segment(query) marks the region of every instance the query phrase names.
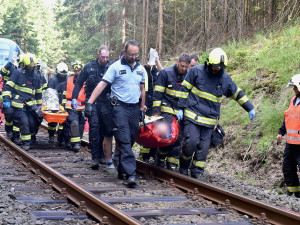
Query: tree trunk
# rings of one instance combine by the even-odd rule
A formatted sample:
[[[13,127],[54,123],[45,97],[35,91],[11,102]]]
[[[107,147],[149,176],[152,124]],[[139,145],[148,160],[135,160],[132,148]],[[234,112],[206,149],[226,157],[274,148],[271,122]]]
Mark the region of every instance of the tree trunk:
[[[229,31],[228,14],[228,0],[224,0],[224,23],[225,33],[227,34]]]
[[[176,55],[178,55],[178,48],[176,47],[177,45],[177,1],[175,0],[174,13],[174,49],[176,49]]]
[[[276,0],[268,0],[270,1],[269,6],[269,23],[270,25],[273,23],[276,13],[275,15],[276,9]]]
[[[207,28],[208,26],[207,33],[207,40],[210,40],[211,35],[211,31],[212,15],[212,0],[209,0],[209,6],[208,13],[209,13],[208,17],[208,21]],[[210,47],[210,43],[208,43],[208,47]]]
[[[243,10],[242,3],[243,0],[238,0],[238,4],[237,17],[237,23],[238,35],[238,39],[239,41],[242,37],[242,36],[243,26],[242,28],[243,23],[242,20],[243,22],[242,8]]]
[[[134,14],[133,12],[134,16],[133,21],[133,39],[136,40],[136,26],[137,26],[136,22],[137,8],[137,0],[134,0],[133,6],[134,10]]]
[[[158,27],[157,44],[158,50],[158,54],[161,55],[162,49],[163,32],[163,2],[164,4],[163,0],[159,0],[159,10]]]
[[[123,4],[122,17],[122,41],[121,45],[124,46],[126,41],[126,19],[127,21],[126,9],[127,7],[126,0],[123,0]]]
[[[205,1],[207,0],[202,0],[201,5],[201,13],[202,21],[201,25],[202,37],[203,41],[202,42],[202,50],[203,52],[206,51],[206,6]]]
[[[146,61],[147,56],[148,42],[148,35],[149,17],[149,0],[143,0],[143,29],[142,48],[142,63],[145,63]]]

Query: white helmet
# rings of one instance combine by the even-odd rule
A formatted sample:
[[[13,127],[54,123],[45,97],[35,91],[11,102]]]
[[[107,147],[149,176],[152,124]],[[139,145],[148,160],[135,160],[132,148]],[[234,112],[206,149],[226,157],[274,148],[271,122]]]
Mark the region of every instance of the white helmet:
[[[68,72],[68,66],[64,63],[62,62],[58,64],[56,68],[56,73],[65,74],[69,73]]]
[[[297,74],[293,76],[288,83],[288,86],[295,86],[297,87],[299,92],[300,92],[300,74]]]

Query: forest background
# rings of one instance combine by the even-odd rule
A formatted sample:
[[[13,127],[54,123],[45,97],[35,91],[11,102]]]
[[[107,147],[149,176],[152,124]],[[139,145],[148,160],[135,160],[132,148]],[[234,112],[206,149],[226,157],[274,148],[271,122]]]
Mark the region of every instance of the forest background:
[[[77,59],[86,62],[96,57],[97,48],[102,44],[109,45],[111,59],[117,58],[127,40],[136,39],[140,44],[140,62],[145,63],[150,47],[158,49],[162,65],[167,66],[173,64],[180,52],[199,54],[200,63],[204,62],[210,50],[216,47],[222,47],[228,55],[229,59],[228,73],[254,104],[257,115],[254,121],[250,123],[247,113],[233,101],[223,99],[222,106],[221,123],[224,127],[226,132],[225,141],[225,148],[212,150],[209,156],[208,169],[221,173],[232,171],[232,175],[256,183],[260,172],[271,179],[273,170],[279,171],[269,184],[277,187],[282,185],[282,177],[280,171],[280,162],[282,155],[283,144],[277,146],[275,140],[278,128],[281,126],[283,115],[293,94],[292,90],[286,88],[286,84],[293,74],[299,73],[300,54],[300,0],[294,0],[142,0],[58,0],[54,1],[34,0],[0,0],[0,37],[8,38],[14,40],[24,52],[34,53],[51,67],[55,67],[58,62],[63,61],[69,64]]]

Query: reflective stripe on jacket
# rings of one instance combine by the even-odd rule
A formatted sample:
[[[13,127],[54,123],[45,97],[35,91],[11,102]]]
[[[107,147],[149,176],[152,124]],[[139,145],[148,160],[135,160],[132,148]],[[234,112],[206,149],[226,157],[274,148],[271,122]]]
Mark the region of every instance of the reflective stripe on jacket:
[[[296,97],[294,97],[291,101],[289,106],[287,110],[286,110],[284,114],[285,118],[285,123],[287,134],[287,143],[292,144],[300,145],[300,105],[295,106],[294,103]]]
[[[182,75],[178,74],[177,70],[176,65],[165,68],[164,70],[163,70],[159,72],[159,75],[155,85],[153,97],[153,110],[154,114],[156,113],[160,114],[161,112],[176,115],[178,110],[178,98],[185,94],[181,91],[181,84],[186,74],[187,73],[183,74]]]
[[[210,74],[208,70],[205,65],[199,65],[191,68],[185,79],[182,83],[178,103],[179,108],[184,108],[184,115],[185,119],[202,126],[210,127],[214,127],[217,121],[220,116],[220,110],[222,98],[223,95],[231,98],[238,102],[247,112],[254,108],[252,104],[245,95],[240,88],[238,88],[229,75],[223,70],[217,75]]]
[[[72,109],[72,94],[75,86],[74,83],[74,76],[72,76],[67,80],[66,97],[65,95],[66,100],[65,107],[68,109]],[[84,103],[86,98],[85,87],[82,87],[80,90],[77,100],[78,104],[76,111],[83,111],[85,108]],[[76,80],[75,81],[76,83]]]

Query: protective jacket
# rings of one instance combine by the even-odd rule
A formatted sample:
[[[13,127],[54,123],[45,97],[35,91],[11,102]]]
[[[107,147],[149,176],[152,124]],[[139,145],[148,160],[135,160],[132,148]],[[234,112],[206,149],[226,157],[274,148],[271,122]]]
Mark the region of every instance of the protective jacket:
[[[194,66],[187,75],[183,81],[178,103],[179,107],[184,109],[184,118],[196,124],[208,127],[214,127],[217,121],[220,116],[220,111],[222,96],[230,97],[235,100],[248,112],[254,108],[252,104],[245,95],[240,88],[238,88],[229,75],[222,69],[218,75],[211,74],[208,70],[207,66],[203,65]]]
[[[62,76],[56,75],[52,77],[51,78],[48,84],[48,88],[57,89],[57,87],[60,83],[67,82],[68,76]]]
[[[158,78],[158,71],[156,67],[150,68],[146,65],[144,65],[144,67],[147,73],[148,79],[148,92],[146,93],[150,93],[148,94],[153,95],[154,88],[157,80]]]
[[[181,84],[182,82],[187,73],[183,74],[179,74],[176,65],[165,68],[161,71],[160,71],[155,87],[153,97],[153,112],[154,114],[167,113],[174,115],[176,115],[178,110],[178,100],[181,95],[182,97]]]
[[[74,89],[72,95],[72,99],[77,99],[79,95],[80,91],[86,81],[85,90],[86,96],[86,100],[88,100],[92,93],[95,88],[102,79],[103,76],[107,70],[111,62],[109,62],[104,66],[100,66],[98,62],[98,58],[96,59],[91,61],[85,65],[78,78],[76,81]],[[111,91],[111,86],[109,83],[107,86],[100,95],[97,100],[98,101],[107,101],[107,95],[108,97]]]
[[[295,106],[294,103],[294,102],[296,98],[295,96],[291,101],[289,106],[287,110],[286,110],[284,114],[285,118],[285,123],[287,135],[287,143],[292,144],[300,145],[300,105]]]
[[[66,109],[72,109],[71,102],[72,104],[72,94],[75,86],[74,84],[78,78],[75,78],[75,76],[71,76],[68,80],[67,83],[65,99],[66,99],[66,106],[65,104]],[[86,98],[85,87],[83,86],[80,90],[77,100],[78,104],[76,111],[83,111],[85,107],[84,104]]]
[[[7,81],[8,81],[10,77],[14,72],[17,68],[10,62],[8,63],[2,68],[0,73],[3,79],[4,83],[4,85],[5,85]]]
[[[42,91],[40,79],[36,71],[30,71],[24,68],[21,69],[17,69],[12,75],[9,80],[6,84],[3,89],[3,101],[11,101],[11,106],[18,108],[22,108],[26,105],[33,108],[37,105],[42,105]]]

